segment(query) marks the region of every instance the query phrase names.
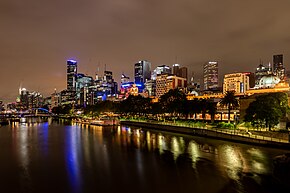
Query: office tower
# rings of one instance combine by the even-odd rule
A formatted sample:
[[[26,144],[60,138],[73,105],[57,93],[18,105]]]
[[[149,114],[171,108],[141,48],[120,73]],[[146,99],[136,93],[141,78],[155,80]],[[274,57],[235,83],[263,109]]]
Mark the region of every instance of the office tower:
[[[161,66],[157,66],[154,70],[151,75],[151,79],[154,80],[156,80],[157,75],[164,74],[171,74],[171,68],[169,66],[165,65],[159,65]]]
[[[70,91],[75,91],[76,89],[76,84],[77,68],[77,61],[73,60],[67,60],[67,90]]]
[[[283,63],[283,55],[281,54],[277,55],[273,55],[273,69],[274,75],[276,75],[280,80],[284,80],[285,76],[285,69]]]
[[[179,70],[179,76],[186,79],[188,78],[188,77],[187,73],[188,75],[187,67],[181,67]]]
[[[151,63],[145,60],[141,61],[139,61],[139,62],[135,64],[135,69],[134,74],[135,80],[135,84],[139,84],[144,85],[144,82],[145,84],[146,80],[150,80],[151,78]]]
[[[173,64],[172,70],[172,74],[177,76],[181,76],[179,74],[179,69],[180,65],[178,64]]]
[[[203,69],[204,88],[204,90],[217,90],[218,88],[218,62],[216,61],[210,61],[206,63],[205,62]]]
[[[233,73],[229,74],[225,74],[224,77],[223,89],[223,93],[225,93],[228,91],[235,91],[236,94],[244,94],[250,88],[249,83],[249,78],[248,73]]]

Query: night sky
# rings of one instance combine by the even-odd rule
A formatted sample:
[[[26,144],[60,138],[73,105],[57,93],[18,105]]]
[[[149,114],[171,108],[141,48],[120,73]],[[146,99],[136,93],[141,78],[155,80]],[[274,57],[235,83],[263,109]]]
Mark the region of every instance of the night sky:
[[[1,69],[0,100],[9,101],[14,101],[18,93],[19,84],[31,91],[39,91],[46,96],[53,92],[55,87],[59,92],[66,88],[66,59],[74,59],[78,61],[79,72],[94,76],[99,66],[101,74],[106,63],[108,70],[113,71],[115,80],[120,83],[120,76],[123,71],[133,80],[133,64],[143,59],[149,60],[153,67],[162,64],[171,65],[176,62],[189,68],[189,72],[194,71],[201,77],[203,64],[209,60],[218,60],[220,68],[220,81],[223,74],[238,71],[254,71],[260,59],[265,63],[272,62],[272,54],[284,54],[284,62],[286,69],[290,69],[289,59],[290,55],[290,0],[284,0],[161,0],[0,0],[0,59]]]

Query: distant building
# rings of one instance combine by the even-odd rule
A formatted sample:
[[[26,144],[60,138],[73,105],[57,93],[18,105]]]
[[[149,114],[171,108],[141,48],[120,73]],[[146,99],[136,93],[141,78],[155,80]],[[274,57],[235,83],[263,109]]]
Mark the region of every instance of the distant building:
[[[172,70],[172,74],[176,76],[181,77],[186,79],[188,78],[188,74],[187,67],[180,67],[180,64],[173,64]]]
[[[61,101],[60,102],[61,96],[60,98],[60,93],[57,93],[55,89],[55,92],[51,94],[51,109],[55,108],[53,107],[58,107],[59,106]]]
[[[285,80],[285,70],[283,62],[283,55],[281,54],[279,55],[273,55],[273,69],[274,75],[275,75],[281,80]]]
[[[180,65],[178,64],[173,64],[172,70],[172,74],[178,76],[180,76],[179,71]]]
[[[141,61],[139,61],[139,62],[135,64],[134,69],[134,76],[135,84],[139,84],[143,85],[143,89],[144,88],[144,84],[146,81],[151,79],[151,63],[145,60]]]
[[[76,85],[77,69],[77,61],[73,60],[67,60],[67,90],[70,91],[75,91],[76,89]]]
[[[203,67],[203,76],[204,90],[214,90],[218,89],[218,62],[216,61],[210,61],[206,63],[205,63]]]
[[[34,108],[37,108],[42,107],[44,103],[44,99],[42,95],[38,92],[32,91],[34,92],[30,92],[24,88],[21,88],[20,91],[20,102],[19,100],[20,109],[25,110],[30,110]]]
[[[224,93],[226,93],[228,91],[235,91],[236,94],[245,94],[248,89],[249,91],[250,87],[249,82],[249,78],[248,73],[230,73],[232,74],[228,74],[224,75],[223,92]]]
[[[130,82],[130,78],[124,74],[122,74],[121,77],[121,84],[125,83]]]
[[[260,86],[260,81],[263,76],[265,76],[273,74],[270,62],[269,65],[267,67],[260,63],[258,67],[256,68],[255,75],[255,88],[259,88]]]
[[[145,83],[145,89],[148,93],[149,96],[155,96],[156,94],[156,79],[154,80],[152,79],[148,81]]]
[[[163,94],[167,93],[170,89],[174,89],[178,88],[185,89],[187,85],[187,80],[184,78],[173,75],[163,74],[158,76],[157,75],[156,84],[156,97],[158,98],[162,96]]]
[[[195,74],[193,71],[189,79],[189,81],[187,87],[187,89],[188,93],[192,93],[196,95],[198,95],[200,91],[200,82],[199,80],[195,80]]]
[[[171,68],[169,66],[165,65],[160,65],[156,67],[153,71],[151,75],[151,80],[156,80],[157,76],[161,74],[171,74]]]

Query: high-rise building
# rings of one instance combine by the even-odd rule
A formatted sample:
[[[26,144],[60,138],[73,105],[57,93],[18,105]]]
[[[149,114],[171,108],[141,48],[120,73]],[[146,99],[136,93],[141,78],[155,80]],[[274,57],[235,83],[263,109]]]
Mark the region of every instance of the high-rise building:
[[[145,60],[141,61],[139,61],[139,62],[135,64],[134,76],[135,78],[135,84],[139,84],[144,85],[144,82],[145,84],[146,80],[150,80],[151,78],[151,63]]]
[[[77,61],[73,60],[67,60],[67,90],[70,91],[74,91],[76,90],[76,86],[77,70]]]
[[[226,93],[228,91],[235,91],[236,94],[244,94],[250,88],[249,83],[249,78],[248,73],[230,73],[232,74],[228,74],[224,75],[223,92],[224,93]]]
[[[179,64],[173,64],[172,70],[172,74],[177,76],[181,76],[179,75],[179,71],[180,65]]]
[[[285,76],[285,69],[283,63],[283,55],[281,54],[277,55],[273,55],[273,69],[274,75],[276,75],[280,80],[284,80]]]
[[[165,65],[159,65],[161,66],[157,66],[154,70],[151,75],[151,79],[154,80],[156,80],[157,76],[157,75],[164,74],[171,74],[171,68],[169,66]]]
[[[206,63],[205,62],[203,69],[203,74],[204,86],[204,90],[217,90],[218,88],[218,62],[216,61],[210,61]]]
[[[187,67],[181,67],[179,70],[179,76],[186,79],[188,78],[188,74]]]

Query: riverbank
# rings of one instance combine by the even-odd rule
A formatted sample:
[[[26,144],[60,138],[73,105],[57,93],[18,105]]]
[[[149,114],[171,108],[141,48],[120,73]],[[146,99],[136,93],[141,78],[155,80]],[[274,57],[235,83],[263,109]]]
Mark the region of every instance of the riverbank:
[[[190,135],[197,136],[219,139],[224,140],[241,143],[244,143],[269,147],[285,149],[290,149],[290,144],[288,140],[284,140],[276,138],[262,136],[243,133],[239,133],[234,131],[230,131],[218,129],[212,129],[204,127],[205,128],[199,128],[193,127],[186,125],[175,125],[170,123],[158,122],[151,122],[127,120],[120,121],[121,125],[135,126],[137,127],[148,128],[148,129],[172,132]]]

